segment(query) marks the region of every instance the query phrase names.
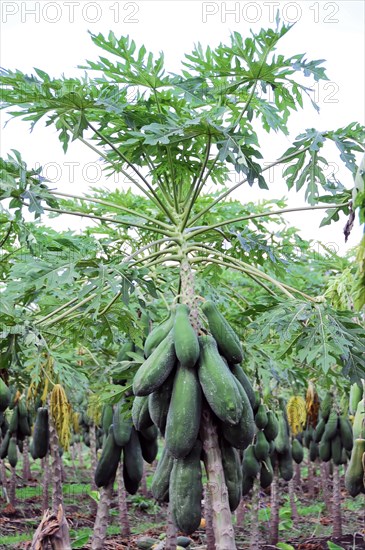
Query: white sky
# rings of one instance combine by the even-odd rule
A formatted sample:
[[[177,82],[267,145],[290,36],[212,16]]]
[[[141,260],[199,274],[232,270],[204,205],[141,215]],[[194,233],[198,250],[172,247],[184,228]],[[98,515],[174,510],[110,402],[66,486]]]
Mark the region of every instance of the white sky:
[[[80,74],[76,67],[103,54],[93,44],[87,32],[105,33],[112,29],[116,35],[127,34],[136,41],[138,47],[144,44],[148,50],[155,52],[164,51],[167,71],[178,72],[183,54],[190,52],[195,42],[214,47],[220,42],[228,42],[230,32],[239,31],[245,38],[251,28],[255,30],[275,25],[274,14],[278,8],[283,21],[298,23],[279,43],[278,52],[286,56],[304,52],[308,59],[324,59],[329,81],[317,85],[317,98],[320,108],[319,116],[307,101],[305,110],[292,116],[290,137],[263,134],[262,143],[265,162],[271,162],[287,149],[297,134],[312,126],[320,130],[336,129],[353,121],[364,122],[364,28],[365,4],[362,0],[328,1],[247,1],[241,2],[193,1],[87,1],[11,1],[1,0],[0,5],[1,15],[1,67],[31,72],[37,66],[56,78],[63,72],[67,77]],[[81,194],[91,185],[115,188],[116,182],[100,179],[95,155],[80,143],[74,143],[65,157],[55,130],[45,127],[42,120],[30,135],[26,122],[11,121],[2,131],[0,155],[5,156],[12,149],[18,149],[31,167],[37,163],[46,167],[45,175],[53,181],[52,186],[66,192]],[[299,227],[304,237],[320,241],[341,252],[357,245],[361,237],[361,229],[356,220],[354,230],[346,246],[342,232],[346,219],[319,230],[319,223],[325,212],[287,213],[286,218],[289,223]],[[304,205],[303,196],[294,192],[288,193],[279,169],[272,174],[273,181],[268,192],[243,186],[233,196],[243,201],[288,197],[290,206]],[[339,157],[334,147],[327,149],[327,160],[340,167],[336,175],[349,189],[353,184],[350,172],[340,166]],[[51,223],[55,227],[61,229],[81,227],[80,219],[68,216]],[[3,113],[1,121],[3,125],[7,118]]]

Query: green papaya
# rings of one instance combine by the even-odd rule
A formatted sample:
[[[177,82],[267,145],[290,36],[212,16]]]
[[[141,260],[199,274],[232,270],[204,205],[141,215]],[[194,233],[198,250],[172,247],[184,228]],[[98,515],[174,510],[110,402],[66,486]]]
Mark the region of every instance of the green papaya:
[[[349,411],[351,415],[355,415],[358,405],[358,404],[361,400],[363,395],[363,388],[356,382],[351,385],[350,391],[349,402]],[[0,409],[1,411],[1,406]]]
[[[147,463],[152,464],[156,458],[158,453],[158,443],[156,438],[152,440],[149,438],[144,436],[142,431],[139,431],[138,434],[142,454],[143,458]]]
[[[325,429],[323,434],[322,439],[330,441],[334,438],[337,432],[338,426],[338,415],[336,411],[332,410],[330,414],[326,423]]]
[[[277,452],[281,454],[287,453],[290,448],[290,440],[289,435],[288,428],[285,415],[283,411],[279,410],[277,413],[278,421],[278,434],[275,440],[275,447]]]
[[[15,468],[18,460],[17,451],[17,441],[15,436],[11,437],[9,442],[7,454],[10,465]]]
[[[113,421],[113,406],[109,404],[105,404],[103,407],[102,411],[101,420],[101,425],[105,434],[108,434],[109,429]]]
[[[229,504],[231,512],[234,512],[238,506],[241,499],[242,491],[242,471],[240,459],[238,452],[221,437],[220,443],[220,447],[222,459],[222,463],[226,485],[228,493]]]
[[[122,449],[115,442],[113,431],[113,424],[109,428],[108,432],[97,467],[95,471],[94,479],[97,487],[106,487],[115,477],[119,463]]]
[[[231,370],[234,376],[238,379],[245,391],[251,405],[252,409],[254,409],[256,402],[256,397],[255,392],[248,377],[241,366],[239,364],[235,364],[231,366]]]
[[[11,395],[11,394],[10,390],[1,377],[0,378],[0,412],[2,412],[6,410],[10,403]]]
[[[254,435],[255,426],[252,409],[247,394],[237,378],[236,381],[238,387],[243,405],[243,409],[241,417],[238,423],[234,425],[226,423],[219,422],[220,429],[223,436],[233,447],[243,450],[251,443]]]
[[[133,424],[132,419],[129,415],[123,408],[123,402],[122,400],[117,403],[113,415],[113,433],[115,442],[119,447],[123,447],[129,441],[132,429]]]
[[[325,420],[322,418],[321,418],[318,423],[315,429],[315,431],[313,437],[314,442],[319,443],[324,433],[325,428],[326,424]]]
[[[261,430],[265,428],[268,422],[268,417],[266,411],[266,406],[261,403],[259,406],[257,411],[255,415],[255,421],[257,428]]]
[[[1,441],[0,450],[0,459],[4,459],[7,455],[9,443],[10,441],[11,435],[9,430],[7,430]]]
[[[207,300],[202,306],[202,310],[207,318],[210,331],[217,343],[219,351],[227,360],[229,364],[241,363],[243,359],[243,351],[238,337],[230,325],[219,311],[213,302]]]
[[[48,412],[47,408],[43,407],[39,407],[37,411],[36,418],[34,426],[33,435],[33,452],[35,458],[44,458],[48,452],[49,442],[49,423]]]
[[[332,437],[331,444],[331,456],[334,464],[336,465],[340,465],[342,460],[342,447],[341,438],[339,433],[337,433],[333,439]]]
[[[193,368],[198,360],[200,351],[198,339],[196,332],[192,326],[189,319],[189,307],[184,304],[178,304],[176,308],[175,320],[174,321],[173,329],[176,357],[183,368]]]
[[[262,489],[265,489],[270,486],[274,478],[274,471],[271,462],[271,460],[266,460],[261,463],[260,480],[260,485]]]
[[[166,446],[171,454],[176,458],[182,458],[190,453],[194,445],[197,438],[200,426],[202,403],[202,394],[196,370],[178,365],[173,386],[173,390],[168,412],[166,425],[165,438]]]
[[[242,466],[243,474],[249,477],[255,478],[259,474],[260,470],[260,463],[257,459],[254,450],[254,445],[250,444],[245,450],[243,456]]]
[[[250,476],[248,476],[243,470],[242,477],[242,496],[245,496],[252,490],[254,482],[254,478]]]
[[[365,492],[364,481],[364,467],[363,456],[365,452],[365,439],[355,439],[350,461],[346,471],[345,478],[345,487],[352,497],[356,497],[360,492]]]
[[[238,423],[242,415],[243,409],[243,405],[240,392],[235,379],[231,372],[222,359],[218,351],[216,342],[212,336],[201,336],[199,339],[201,351],[200,353],[198,373],[200,383],[207,401],[209,405],[218,418],[224,422],[233,425]]]
[[[173,519],[177,528],[185,535],[189,535],[195,531],[199,526],[201,521],[201,503],[203,494],[202,473],[200,458],[202,449],[201,441],[197,440],[191,452],[185,458],[175,459],[171,473],[170,480],[170,490],[169,492]]]
[[[304,433],[304,443],[305,447],[309,449],[311,441],[312,441],[315,435],[315,431],[312,426],[308,426]]]
[[[358,404],[356,412],[354,418],[353,427],[352,425],[353,431],[353,436],[354,440],[360,438],[365,440],[365,401],[362,399]]]
[[[143,437],[145,439],[148,441],[153,441],[157,439],[158,437],[158,430],[156,426],[154,425],[153,425],[149,427],[141,430],[140,433]]]
[[[273,411],[269,410],[267,413],[267,418],[268,420],[266,425],[264,429],[264,433],[266,438],[268,442],[275,440],[278,434],[279,429],[277,417]]]
[[[292,455],[290,448],[289,449],[289,450],[284,453],[278,455],[278,459],[279,471],[281,477],[286,481],[290,481],[294,475]]]
[[[168,448],[164,447],[159,461],[153,476],[151,487],[151,491],[153,496],[157,501],[166,502],[168,501],[169,489],[169,482],[170,476],[174,462],[174,459],[167,449]]]
[[[175,311],[174,309],[171,309],[170,313],[168,318],[158,325],[150,332],[145,341],[144,348],[144,354],[147,359],[153,352],[168,335],[173,328],[174,323]]]
[[[316,441],[312,441],[310,442],[309,451],[309,457],[311,462],[315,462],[319,455],[319,450],[318,443],[314,442]]]
[[[352,426],[350,422],[347,417],[341,416],[339,418],[339,431],[341,439],[342,445],[346,450],[351,451],[353,447],[353,435]]]
[[[135,396],[143,396],[148,395],[157,390],[162,385],[174,368],[176,360],[176,357],[172,329],[163,341],[158,345],[139,368],[134,376],[133,385],[133,392]]]
[[[9,425],[9,429],[11,434],[16,433],[18,429],[18,418],[19,420],[18,406],[14,406],[12,414],[10,420]]]
[[[143,459],[140,441],[136,429],[132,428],[131,436],[123,451],[123,477],[126,491],[130,494],[135,494],[137,491],[143,476]]]
[[[333,400],[333,396],[331,392],[327,392],[327,393],[320,406],[321,414],[325,422],[327,422],[331,412]]]
[[[319,445],[319,456],[322,461],[327,462],[331,460],[331,441],[326,439],[322,439]]]
[[[297,439],[293,439],[292,444],[292,456],[294,461],[298,464],[299,464],[303,461],[304,455],[304,451],[302,446],[298,440]]]
[[[265,461],[268,457],[270,449],[270,446],[267,440],[263,431],[258,431],[256,435],[256,442],[254,446],[254,452],[256,457],[258,461]]]
[[[172,393],[174,379],[175,375],[175,371],[173,371],[168,377],[162,385],[155,391],[149,395],[149,401],[148,403],[150,416],[153,422],[163,435],[165,434],[166,423],[168,411]]]
[[[153,425],[153,423],[149,413],[148,396],[138,396],[134,398],[132,406],[132,418],[135,429],[139,431],[139,430],[147,428]]]
[[[256,414],[261,403],[261,396],[258,390],[255,390],[254,392],[255,400],[253,405],[252,406],[254,415],[255,414]]]

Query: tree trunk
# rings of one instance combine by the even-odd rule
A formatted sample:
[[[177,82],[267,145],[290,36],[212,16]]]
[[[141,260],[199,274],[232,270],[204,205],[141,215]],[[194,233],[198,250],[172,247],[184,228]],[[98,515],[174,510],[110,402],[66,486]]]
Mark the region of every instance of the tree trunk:
[[[297,488],[301,488],[301,468],[300,464],[295,463],[294,468],[294,481],[295,485]]]
[[[244,500],[242,498],[236,512],[236,523],[238,527],[241,527],[243,524],[245,516],[246,510],[246,505]]]
[[[42,498],[42,512],[45,512],[49,507],[49,488],[50,478],[49,457],[49,453],[47,453],[47,454],[42,460],[43,477]]]
[[[72,463],[72,467],[73,473],[75,480],[77,479],[77,475],[76,458],[76,443],[72,444],[70,451]]]
[[[29,438],[25,437],[23,444],[23,454],[22,452],[23,460],[23,471],[22,469],[23,482],[26,484],[29,479],[30,481],[31,477],[31,473],[29,457]]]
[[[298,522],[299,518],[299,517],[295,500],[295,482],[293,477],[288,483],[288,489],[290,502],[291,510],[291,517],[294,522]]]
[[[168,550],[176,550],[177,544],[177,530],[173,520],[172,509],[171,504],[170,502],[168,506],[167,519],[167,527],[166,540],[165,549]]]
[[[141,494],[145,497],[148,497],[147,482],[146,478],[146,474],[145,463],[144,465],[143,472],[140,489],[141,490]]]
[[[50,445],[51,456],[52,458],[51,470],[52,472],[52,509],[55,514],[57,514],[60,506],[64,507],[63,506],[63,499],[62,470],[61,461],[62,459],[59,453],[59,439],[55,427],[50,416],[49,423]]]
[[[121,527],[121,534],[126,537],[131,535],[128,513],[126,494],[123,477],[123,464],[122,461],[119,465],[118,474],[118,496],[119,516]]]
[[[276,465],[274,469],[274,477],[271,486],[271,500],[270,531],[270,543],[275,546],[278,542],[279,538],[279,506],[278,483],[278,466]]]
[[[15,468],[11,466],[11,476],[9,486],[9,490],[8,492],[10,504],[14,507],[15,507],[16,499],[16,491],[17,481],[16,472],[16,468]]]
[[[94,478],[95,472],[97,465],[96,441],[96,439],[95,425],[93,424],[92,424],[89,429],[90,441],[90,445],[91,467],[91,488],[92,490],[96,490],[96,486]]]
[[[207,483],[204,488],[204,513],[205,525],[207,550],[215,550],[215,540],[213,526],[212,504],[212,500],[211,489],[210,485]]]
[[[333,464],[333,505],[332,509],[333,531],[333,537],[342,537],[342,525],[341,502],[340,477],[339,472],[339,466]]]
[[[260,485],[258,477],[255,478],[252,491],[251,505],[252,503],[251,512],[251,525],[250,546],[250,550],[259,550],[261,545],[260,539],[259,526],[259,521],[258,517],[260,501]]]
[[[109,511],[112,500],[114,477],[106,487],[101,488],[96,517],[94,525],[93,536],[91,546],[91,550],[103,550],[104,546],[109,518]]]
[[[325,504],[327,510],[330,511],[331,509],[331,503],[330,492],[329,488],[330,482],[328,471],[328,463],[322,462],[321,461],[320,466],[321,484],[322,488],[322,492],[323,500]]]
[[[84,468],[84,464],[82,448],[82,443],[80,442],[78,443],[77,444],[77,449],[78,453],[79,465],[80,470],[83,470]]]
[[[57,513],[47,510],[44,514],[42,520],[34,534],[30,550],[45,550],[49,549],[56,550],[71,550],[71,547],[69,535],[69,529],[62,506],[60,506]]]
[[[310,461],[308,456],[308,476],[307,480],[308,486],[308,495],[311,499],[315,497],[315,485],[316,469],[315,462]]]
[[[209,490],[211,491],[212,499],[213,528],[215,539],[215,550],[236,550],[235,538],[228,498],[228,493],[225,482],[221,454],[219,446],[216,428],[212,420],[209,410],[205,409],[202,414],[201,431],[204,453],[204,459],[208,480]]]
[[[5,499],[7,503],[9,503],[8,488],[6,469],[4,461],[0,458],[0,480],[2,487],[2,491]]]

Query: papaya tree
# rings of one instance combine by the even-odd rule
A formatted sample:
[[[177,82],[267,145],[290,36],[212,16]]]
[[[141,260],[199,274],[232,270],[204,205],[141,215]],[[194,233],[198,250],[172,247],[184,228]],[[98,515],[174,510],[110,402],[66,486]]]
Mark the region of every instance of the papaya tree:
[[[89,257],[81,245],[72,249],[73,257],[49,262],[31,258],[29,263],[8,268],[5,274],[24,281],[22,306],[26,309],[45,290],[45,282],[51,274],[63,283],[57,302],[45,292],[41,310],[32,311],[33,324],[52,334],[52,326],[90,327],[90,312],[95,322],[93,337],[98,339],[98,328],[111,343],[121,319],[142,348],[142,329],[138,329],[139,311],[146,308],[146,297],[164,296],[169,310],[175,301],[180,316],[189,315],[190,351],[195,359],[205,357],[198,370],[205,397],[202,410],[195,409],[195,430],[190,439],[194,444],[199,430],[210,491],[216,550],[236,548],[216,423],[221,409],[219,381],[208,391],[201,366],[220,363],[221,374],[226,367],[208,333],[212,333],[228,363],[242,361],[241,343],[209,298],[219,300],[221,282],[229,298],[243,305],[243,325],[251,334],[251,350],[259,346],[260,338],[272,338],[274,347],[283,341],[289,342],[282,356],[289,368],[296,363],[334,377],[342,370],[354,380],[364,373],[364,340],[351,312],[336,312],[323,292],[322,282],[313,271],[318,260],[311,258],[309,278],[298,280],[296,272],[295,245],[291,240],[290,269],[275,255],[286,242],[272,234],[270,245],[260,232],[268,232],[265,222],[294,209],[281,204],[263,204],[257,209],[229,199],[232,192],[246,185],[267,189],[270,184],[265,177],[268,170],[280,165],[288,188],[305,189],[306,204],[301,210],[325,209],[323,224],[333,223],[342,215],[353,217],[356,206],[363,217],[363,178],[357,174],[357,155],[363,151],[361,125],[353,121],[343,128],[320,131],[312,127],[300,134],[275,162],[265,163],[261,155],[258,129],[288,135],[288,121],[308,98],[316,108],[311,91],[312,83],[328,79],[320,60],[309,61],[301,54],[288,57],[275,53],[281,40],[292,27],[278,24],[277,29],[264,29],[244,39],[239,33],[233,33],[228,43],[204,50],[199,44],[185,57],[180,75],[166,72],[163,54],[155,57],[126,37],[91,35],[94,44],[102,50],[103,56],[80,67],[84,74],[79,78],[53,78],[38,68],[32,76],[7,69],[1,71],[4,106],[13,117],[22,117],[33,126],[45,117],[47,126],[57,129],[65,153],[76,139],[96,153],[107,175],[120,173],[132,190],[107,194],[78,195],[52,190],[38,170],[29,170],[17,152],[3,160],[0,198],[10,213],[6,218],[5,244],[16,237],[28,250],[41,232],[37,224],[31,235],[21,212],[28,210],[39,220],[44,213],[69,214],[97,221],[98,231],[87,230],[99,249]],[[328,162],[324,156],[327,143],[335,143],[355,185],[356,199],[352,202],[353,190],[327,174]],[[194,462],[193,472],[199,479],[200,451],[198,442],[186,459]],[[137,397],[147,390],[137,383],[143,370],[134,375],[133,388]],[[234,425],[240,419],[239,398],[229,421]],[[5,303],[10,317],[18,310],[10,296]],[[256,288],[261,303],[251,303],[247,291]],[[160,352],[169,356],[173,344],[168,341]],[[213,326],[223,327],[227,346]],[[265,357],[261,353],[261,363],[255,370],[264,370]],[[302,84],[303,75],[310,81],[308,87]],[[240,325],[239,313],[231,324]],[[359,292],[358,309],[364,306]],[[238,395],[233,382],[229,382],[233,393]],[[214,197],[206,193],[214,185]],[[54,234],[55,247],[62,245]]]

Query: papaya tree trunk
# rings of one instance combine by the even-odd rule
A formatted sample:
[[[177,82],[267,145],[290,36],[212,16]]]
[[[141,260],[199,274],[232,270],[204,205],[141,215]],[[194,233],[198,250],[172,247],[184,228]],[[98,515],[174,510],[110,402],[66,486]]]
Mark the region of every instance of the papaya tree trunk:
[[[59,439],[53,422],[50,416],[49,424],[50,444],[50,448],[52,460],[51,468],[52,470],[52,508],[54,513],[57,514],[59,509],[59,505],[63,507],[63,494],[61,457],[59,451]]]
[[[258,513],[259,515],[260,497],[260,484],[257,476],[254,481],[252,492],[251,503],[251,518],[250,533],[251,531],[250,540],[250,550],[259,550],[261,545],[260,539],[259,524],[259,520]]]
[[[294,469],[294,481],[295,485],[297,488],[301,488],[301,465],[296,463],[295,462]]]
[[[168,506],[167,517],[167,527],[166,540],[165,549],[168,550],[176,550],[177,546],[177,530],[174,522],[173,519],[171,503],[170,502]]]
[[[100,492],[100,499],[98,505],[96,517],[94,525],[93,536],[91,546],[91,550],[103,550],[106,536],[107,528],[109,520],[109,510],[111,505],[112,499],[113,487],[114,481],[114,477],[107,486],[102,488]]]
[[[43,484],[42,491],[42,511],[45,512],[49,507],[49,490],[50,476],[49,459],[49,455],[48,451],[46,455],[42,460],[43,477],[42,486]]]
[[[14,507],[15,507],[16,499],[16,489],[17,481],[16,472],[16,468],[15,468],[11,466],[11,474],[9,486],[9,492],[8,492],[10,504]]]
[[[206,545],[207,550],[215,550],[215,542],[213,526],[212,505],[212,501],[211,488],[209,484],[207,483],[204,488],[204,517],[205,521],[206,541]]]
[[[321,483],[323,500],[325,504],[327,510],[330,511],[331,509],[331,501],[329,487],[329,482],[328,463],[322,462],[320,464],[320,469]]]
[[[341,501],[340,478],[338,465],[333,464],[333,494],[332,498],[333,504],[332,509],[333,531],[333,537],[342,537],[342,524]]]
[[[278,482],[278,466],[276,465],[274,469],[274,475],[273,480],[271,486],[271,504],[270,511],[271,509],[270,518],[270,543],[273,545],[277,545],[279,538],[279,505]]]
[[[70,450],[72,463],[72,469],[75,480],[77,479],[77,475],[76,458],[76,447],[75,443],[72,445]]]
[[[131,532],[130,527],[127,504],[126,495],[123,476],[123,464],[122,461],[119,465],[118,474],[118,498],[119,516],[121,528],[121,534],[124,536],[130,536]]]
[[[238,507],[236,511],[236,523],[238,527],[242,526],[244,521],[246,509],[246,505],[244,500],[242,498],[241,500]]]
[[[212,497],[213,528],[215,540],[215,550],[236,550],[235,538],[228,498],[228,493],[225,481],[221,455],[216,428],[214,424],[209,410],[204,409],[202,414],[201,431],[204,453],[204,459],[208,480],[209,487]]]
[[[80,470],[83,470],[84,466],[83,453],[82,444],[83,443],[79,442],[75,445],[77,445],[77,449],[79,462],[79,466]]]
[[[4,461],[0,458],[0,481],[2,488],[3,495],[7,503],[9,503],[8,488],[6,469]]]
[[[90,441],[90,446],[91,468],[91,489],[96,491],[96,487],[94,477],[97,465],[96,444],[96,435],[95,426],[96,425],[92,424],[89,429]]]
[[[294,522],[297,522],[299,519],[296,502],[295,487],[295,482],[293,477],[288,483],[288,489],[290,502],[291,510],[291,517]]]
[[[144,497],[148,497],[147,482],[146,478],[146,474],[145,463],[144,464],[143,473],[141,482],[141,486],[140,488],[141,492]]]
[[[23,460],[23,467],[22,471],[23,481],[26,485],[26,483],[30,478],[31,480],[31,473],[29,455],[29,438],[25,437],[23,444],[23,454],[22,452]]]

